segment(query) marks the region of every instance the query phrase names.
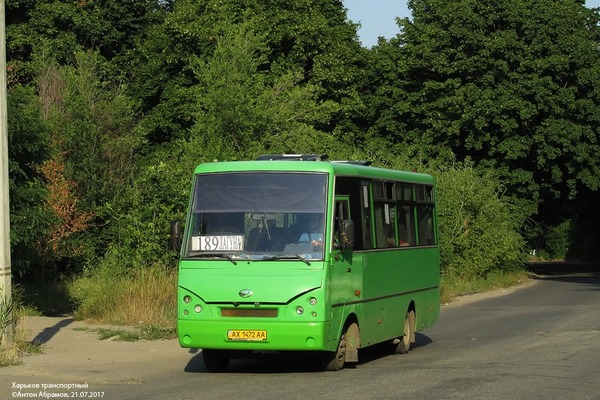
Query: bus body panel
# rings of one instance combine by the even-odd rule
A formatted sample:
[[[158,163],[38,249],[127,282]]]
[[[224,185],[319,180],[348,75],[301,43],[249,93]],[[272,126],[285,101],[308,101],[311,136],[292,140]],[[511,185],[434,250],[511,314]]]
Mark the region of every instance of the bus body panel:
[[[353,281],[339,273],[332,284],[331,293],[347,293],[348,284],[354,283],[351,287],[353,296],[332,296],[332,302],[337,312],[346,315],[355,314],[360,322],[361,346],[364,347],[401,336],[403,332],[405,314],[412,302],[415,306],[415,311],[418,316],[417,327],[421,330],[430,326],[436,321],[439,314],[439,287],[436,283],[439,275],[439,253],[436,246],[429,249],[420,249],[418,254],[411,248],[401,248],[390,251],[379,251],[355,252],[352,263]],[[339,317],[331,324],[343,323],[344,318]],[[334,276],[337,274],[335,262],[332,267]],[[341,326],[331,332],[337,336]],[[353,293],[357,290],[360,294]]]
[[[239,262],[236,266],[227,261],[196,261],[188,260],[183,261],[179,273],[179,286],[188,290],[197,293],[203,301],[210,303],[274,303],[285,304],[298,295],[320,288],[323,284],[323,263],[313,262],[310,267],[296,261],[274,262]],[[253,291],[248,298],[241,297],[240,293],[243,289]]]
[[[439,313],[439,286],[435,283],[435,275],[438,270],[436,262],[430,262],[428,266],[424,259],[428,256],[432,261],[438,259],[437,249],[433,248],[431,250],[414,257],[415,252],[410,249],[399,249],[394,251],[384,252],[375,251],[367,253],[364,273],[364,298],[363,323],[361,327],[361,335],[365,346],[402,336],[404,328],[405,314],[412,304],[420,324],[419,329],[423,329],[434,323]],[[434,308],[430,303],[429,298],[433,298]]]

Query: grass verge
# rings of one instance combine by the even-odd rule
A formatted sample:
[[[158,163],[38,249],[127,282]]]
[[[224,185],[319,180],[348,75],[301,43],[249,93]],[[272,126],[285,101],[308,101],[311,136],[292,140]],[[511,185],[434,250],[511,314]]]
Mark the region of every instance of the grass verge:
[[[100,268],[74,280],[69,286],[69,290],[76,303],[75,314],[76,319],[84,319],[99,323],[140,327],[142,331],[152,332],[161,330],[174,331],[176,319],[176,302],[177,274],[175,269],[159,266],[134,269],[127,271],[116,272],[109,268]],[[143,337],[151,337],[151,334],[144,334]]]
[[[458,296],[487,292],[494,289],[505,288],[518,285],[529,279],[530,274],[524,270],[517,270],[513,271],[501,271],[493,272],[484,277],[471,277],[467,278],[449,274],[442,276],[441,281],[440,300],[441,304],[449,303]]]

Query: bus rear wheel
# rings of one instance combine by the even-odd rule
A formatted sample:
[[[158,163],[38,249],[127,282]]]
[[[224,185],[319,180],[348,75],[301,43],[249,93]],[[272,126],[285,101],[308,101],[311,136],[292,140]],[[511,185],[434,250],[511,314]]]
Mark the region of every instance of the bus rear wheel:
[[[413,310],[407,312],[405,316],[404,327],[404,334],[402,337],[398,338],[393,341],[394,352],[398,354],[405,354],[409,352],[411,345],[414,341],[415,329],[415,314]]]
[[[203,360],[207,371],[215,373],[223,372],[227,371],[230,359],[228,352],[224,350],[204,349],[202,350]]]

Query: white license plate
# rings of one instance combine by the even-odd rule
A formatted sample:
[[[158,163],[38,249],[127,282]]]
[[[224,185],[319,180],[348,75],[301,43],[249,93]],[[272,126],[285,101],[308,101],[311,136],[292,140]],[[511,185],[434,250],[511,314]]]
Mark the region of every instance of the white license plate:
[[[240,235],[207,235],[203,236],[196,236],[192,238],[192,251],[243,251],[244,236]]]

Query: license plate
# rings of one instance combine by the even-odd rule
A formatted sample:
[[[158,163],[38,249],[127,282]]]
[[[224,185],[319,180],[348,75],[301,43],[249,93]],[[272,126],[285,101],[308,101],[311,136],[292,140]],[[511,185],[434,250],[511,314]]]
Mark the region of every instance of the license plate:
[[[260,341],[267,340],[267,330],[228,330],[227,335],[228,340],[253,341]]]

